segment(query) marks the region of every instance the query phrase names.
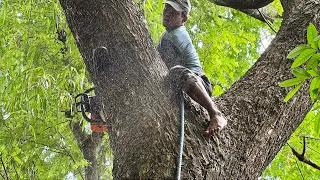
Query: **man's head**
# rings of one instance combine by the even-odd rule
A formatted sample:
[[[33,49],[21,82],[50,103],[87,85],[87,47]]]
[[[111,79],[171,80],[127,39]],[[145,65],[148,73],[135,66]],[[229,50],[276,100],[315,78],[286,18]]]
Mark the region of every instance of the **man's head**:
[[[165,7],[163,11],[163,25],[167,30],[171,30],[181,26],[187,21],[188,17],[188,15],[191,9],[191,5],[189,0],[167,0],[165,4]]]

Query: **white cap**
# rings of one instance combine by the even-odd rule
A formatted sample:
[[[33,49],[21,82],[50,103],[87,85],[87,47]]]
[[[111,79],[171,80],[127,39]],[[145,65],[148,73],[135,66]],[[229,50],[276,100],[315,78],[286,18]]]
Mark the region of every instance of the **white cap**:
[[[172,6],[175,10],[179,12],[183,12],[185,10],[183,9],[182,9],[178,3],[173,1],[166,1],[166,4],[168,4]]]
[[[164,3],[171,5],[176,11],[181,12],[186,12],[187,16],[188,15],[191,9],[191,7],[190,0],[166,0],[166,2]]]

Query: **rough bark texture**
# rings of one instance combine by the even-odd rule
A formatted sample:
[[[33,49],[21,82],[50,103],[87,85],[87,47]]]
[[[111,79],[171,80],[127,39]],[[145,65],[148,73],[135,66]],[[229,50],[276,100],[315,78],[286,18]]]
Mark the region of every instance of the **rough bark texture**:
[[[297,1],[291,1],[292,4],[283,6],[285,10],[283,23],[276,37],[272,42],[267,50],[262,55],[253,67],[235,84],[230,89],[227,93],[220,98],[220,104],[223,108],[226,114],[231,114],[228,133],[225,137],[230,140],[229,143],[233,146],[227,146],[224,150],[229,157],[227,157],[228,161],[224,165],[223,174],[236,179],[256,179],[261,173],[264,168],[268,165],[296,128],[302,121],[306,114],[309,110],[311,105],[306,88],[297,96],[288,103],[282,101],[289,90],[279,87],[278,83],[290,77],[290,66],[292,61],[286,58],[287,53],[300,43],[305,43],[306,37],[306,29],[310,22],[314,23],[319,29],[319,1]]]
[[[165,85],[167,70],[164,64],[159,57],[151,41],[137,5],[132,0],[100,0],[92,1],[60,0],[66,14],[69,25],[74,35],[85,62],[97,88],[97,94],[100,98],[108,121],[114,127],[110,136],[112,149],[114,154],[114,168],[113,173],[114,179],[133,178],[151,179],[156,178],[173,178],[175,173],[176,157],[178,150],[178,134],[177,105],[170,87]],[[290,77],[290,65],[292,61],[286,58],[288,52],[300,43],[305,42],[307,25],[312,21],[319,29],[320,16],[319,18],[320,5],[318,0],[283,0],[284,12],[284,19],[280,30],[268,49],[262,55],[254,66],[237,82],[231,87],[229,91],[216,100],[219,106],[229,121],[227,128],[223,131],[219,138],[210,139],[202,136],[202,132],[206,125],[205,121],[207,117],[203,110],[192,102],[187,104],[185,144],[183,160],[183,177],[190,179],[257,179],[300,123],[312,105],[308,97],[307,87],[296,96],[288,103],[284,103],[283,99],[289,90],[279,87],[278,83]],[[96,61],[91,58],[93,49],[100,46],[105,46],[109,52],[109,59]]]
[[[89,165],[85,167],[85,179],[88,180],[95,180],[99,179],[98,164],[98,153],[101,146],[102,139],[103,135],[103,133],[96,133],[94,132],[90,135],[86,135],[84,131],[83,133],[82,127],[82,123],[72,123],[71,127],[72,131],[75,136],[77,140],[77,143],[85,159],[88,161]]]
[[[140,12],[134,1],[104,1],[60,1],[66,12],[67,18],[76,40],[79,48],[82,53],[89,71],[93,78],[96,88],[96,93],[101,99],[106,117],[112,126],[111,140],[111,144],[114,156],[114,178],[117,179],[127,177],[153,177],[161,177],[166,176],[171,177],[175,169],[175,153],[171,151],[177,148],[178,139],[176,135],[172,136],[178,129],[178,125],[175,117],[177,109],[168,97],[169,92],[164,92],[164,85],[167,69],[157,53],[147,31]],[[93,61],[92,56],[93,49],[103,45],[108,48],[110,59],[102,62]]]
[[[263,22],[271,21],[272,23],[276,18],[280,18],[280,16],[279,14],[269,13],[268,6],[258,9],[237,9],[240,11],[250,16]]]

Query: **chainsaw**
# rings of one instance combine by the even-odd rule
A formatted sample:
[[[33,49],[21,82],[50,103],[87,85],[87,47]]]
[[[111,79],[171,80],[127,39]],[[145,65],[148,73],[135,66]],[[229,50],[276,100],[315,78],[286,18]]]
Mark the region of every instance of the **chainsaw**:
[[[73,112],[77,112],[75,113],[81,112],[83,118],[90,123],[90,127],[93,132],[108,132],[109,128],[109,127],[104,119],[104,116],[100,110],[99,103],[97,97],[94,95],[90,95],[91,92],[94,91],[94,88],[90,88],[84,92],[79,94],[75,96],[74,101],[69,111],[64,111],[67,118],[71,118],[75,116],[72,116]]]

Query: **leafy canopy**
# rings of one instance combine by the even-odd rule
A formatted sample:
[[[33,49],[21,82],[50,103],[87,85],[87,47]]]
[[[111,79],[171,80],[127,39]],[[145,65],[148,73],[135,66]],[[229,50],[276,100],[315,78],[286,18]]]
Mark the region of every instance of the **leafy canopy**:
[[[83,167],[88,164],[84,159],[77,145],[69,126],[71,121],[65,118],[62,110],[69,108],[73,100],[71,96],[90,85],[85,73],[85,67],[70,32],[67,27],[60,5],[57,1],[42,0],[30,1],[16,0],[12,1],[0,1],[0,91],[1,95],[0,102],[1,109],[0,124],[0,159],[4,164],[2,168],[7,172],[0,175],[15,179],[41,179],[45,177],[49,179],[59,179],[70,173],[78,176],[83,173]],[[63,29],[67,31],[67,39],[65,44],[58,40],[57,31]]]

